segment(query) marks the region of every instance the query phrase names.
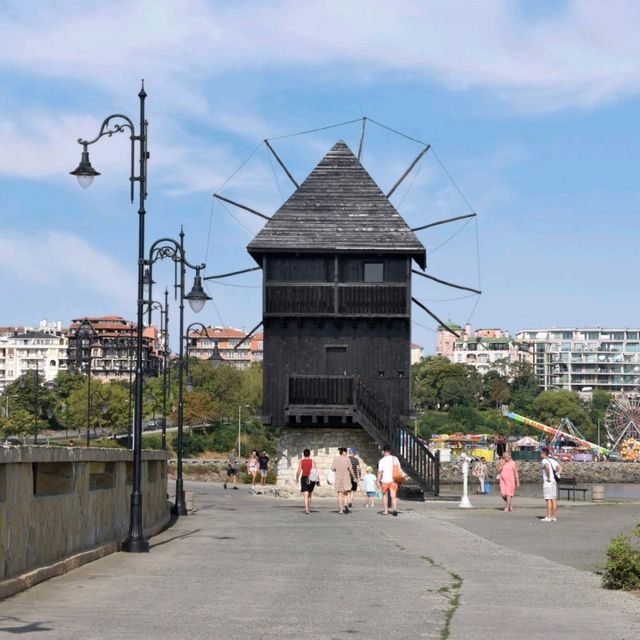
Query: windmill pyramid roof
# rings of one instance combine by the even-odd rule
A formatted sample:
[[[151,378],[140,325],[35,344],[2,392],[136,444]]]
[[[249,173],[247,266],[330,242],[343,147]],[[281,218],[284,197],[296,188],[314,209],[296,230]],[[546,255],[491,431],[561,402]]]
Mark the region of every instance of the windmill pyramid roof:
[[[398,212],[345,143],[339,140],[298,188],[265,225],[247,247],[248,252],[260,263],[260,254],[276,252],[360,252],[411,255],[423,269],[426,263],[426,250]]]

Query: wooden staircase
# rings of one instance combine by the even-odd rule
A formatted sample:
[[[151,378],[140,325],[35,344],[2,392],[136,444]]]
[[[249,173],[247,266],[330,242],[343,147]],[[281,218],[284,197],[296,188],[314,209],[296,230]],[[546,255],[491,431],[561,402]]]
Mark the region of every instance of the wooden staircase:
[[[416,439],[412,430],[396,416],[392,415],[389,405],[369,388],[360,379],[356,377],[354,392],[354,416],[358,422],[376,441],[381,446],[388,444],[393,455],[397,456],[404,472],[412,478],[424,492],[435,496],[439,496],[439,451],[434,455],[421,440]]]
[[[388,444],[393,454],[399,458],[403,470],[416,482],[423,492],[435,496],[439,495],[439,476],[440,464],[438,451],[434,456],[423,442],[415,437],[412,429],[392,413],[388,403],[375,393],[358,376],[298,376],[294,375],[289,377],[285,415],[294,422],[304,417],[310,417],[314,425],[332,417],[340,418],[359,424],[376,442],[381,447]]]

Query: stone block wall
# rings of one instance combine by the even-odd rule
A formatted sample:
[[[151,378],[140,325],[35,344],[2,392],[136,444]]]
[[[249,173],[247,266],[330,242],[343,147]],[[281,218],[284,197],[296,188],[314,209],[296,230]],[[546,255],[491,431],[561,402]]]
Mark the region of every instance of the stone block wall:
[[[357,427],[350,428],[310,427],[283,428],[278,444],[277,465],[277,489],[280,494],[299,494],[299,484],[295,484],[295,474],[298,463],[303,457],[303,449],[309,448],[320,472],[321,483],[314,491],[314,495],[335,495],[334,487],[326,485],[326,476],[332,462],[338,454],[338,448],[343,446],[348,448],[355,447],[362,466],[371,465],[375,472],[382,453],[380,448],[364,429]]]
[[[614,462],[605,461],[601,462],[562,462],[563,475],[575,477],[578,483],[640,483],[640,463],[626,462]],[[541,461],[517,461],[518,471],[521,483],[542,483]],[[441,462],[440,480],[441,484],[457,484],[462,482],[462,465],[457,462]],[[497,463],[487,464],[491,479],[495,479]],[[475,477],[469,481],[475,482]]]
[[[40,447],[0,447],[0,580],[61,559],[79,551],[108,543],[120,543],[128,534],[133,465],[132,451],[92,448]],[[166,452],[144,451],[143,456],[143,472],[141,481],[143,500],[143,525],[147,536],[168,524],[170,513],[167,497]]]

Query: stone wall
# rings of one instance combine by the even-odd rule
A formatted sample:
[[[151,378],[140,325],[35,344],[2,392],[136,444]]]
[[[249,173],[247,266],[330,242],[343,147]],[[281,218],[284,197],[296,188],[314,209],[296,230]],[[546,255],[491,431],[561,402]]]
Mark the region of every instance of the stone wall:
[[[309,448],[320,472],[321,483],[314,491],[314,495],[336,495],[333,487],[326,484],[326,476],[332,462],[337,455],[339,447],[355,447],[362,466],[371,465],[375,472],[382,453],[376,442],[361,428],[298,427],[284,429],[278,443],[277,466],[277,482],[276,489],[279,494],[292,494],[299,493],[299,483],[295,484],[295,474],[299,460],[303,458],[303,449]]]
[[[131,451],[93,448],[38,447],[0,447],[0,580],[66,557],[81,550],[109,543],[119,543],[128,535],[133,466]],[[147,536],[168,524],[170,513],[167,492],[166,452],[144,451],[143,456],[142,492],[143,496],[143,525]]]
[[[640,483],[640,464],[628,462],[568,462],[562,463],[562,475],[575,477],[579,483]],[[537,483],[542,481],[541,461],[517,461],[518,471],[521,483]],[[462,482],[462,464],[455,462],[442,462],[441,466],[440,479],[441,484],[456,484]],[[490,478],[494,480],[496,473],[496,463],[488,464]],[[470,477],[470,481],[475,481],[475,478]]]

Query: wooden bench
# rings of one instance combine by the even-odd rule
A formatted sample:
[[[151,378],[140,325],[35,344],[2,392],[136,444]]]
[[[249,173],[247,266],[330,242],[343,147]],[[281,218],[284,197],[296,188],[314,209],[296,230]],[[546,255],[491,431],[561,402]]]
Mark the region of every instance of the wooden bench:
[[[570,500],[572,494],[574,502],[576,499],[576,492],[582,492],[582,497],[584,502],[586,499],[586,492],[590,490],[584,487],[580,487],[576,486],[576,481],[575,477],[560,477],[558,481],[558,488],[559,496],[562,490],[567,491],[567,499]]]

